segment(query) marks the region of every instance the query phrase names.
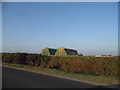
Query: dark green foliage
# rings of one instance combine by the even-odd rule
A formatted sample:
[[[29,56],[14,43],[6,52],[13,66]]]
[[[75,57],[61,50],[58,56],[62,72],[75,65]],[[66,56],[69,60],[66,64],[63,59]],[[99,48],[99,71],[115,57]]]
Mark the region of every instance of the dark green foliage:
[[[117,56],[113,57],[89,57],[81,56],[65,57],[50,56],[46,56],[39,54],[35,54],[19,53],[2,53],[2,61],[4,62],[20,64],[25,64],[34,66],[38,66],[46,68],[54,68],[66,71],[69,71],[79,73],[83,73],[99,75],[112,76],[116,76],[120,75],[120,71],[118,70],[120,65],[120,60]]]
[[[38,66],[43,67],[47,67],[47,65],[50,60],[50,56],[44,56],[40,54],[30,54],[26,57],[27,61],[26,61],[28,65]]]
[[[5,62],[13,63],[20,64],[26,64],[26,56],[29,54],[25,53],[2,53],[2,61]]]
[[[26,58],[26,62],[29,66],[30,65],[36,66],[36,62],[39,62],[39,58],[38,60],[39,55],[37,54],[29,54]]]

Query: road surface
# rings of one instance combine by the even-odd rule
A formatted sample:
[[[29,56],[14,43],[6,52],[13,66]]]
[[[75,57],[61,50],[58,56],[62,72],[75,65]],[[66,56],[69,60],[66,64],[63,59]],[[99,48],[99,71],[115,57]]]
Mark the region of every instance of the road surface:
[[[2,69],[2,88],[99,88],[99,87],[94,85],[80,82],[70,80],[59,78],[46,75],[34,73],[32,72],[20,70],[6,67],[3,66]]]

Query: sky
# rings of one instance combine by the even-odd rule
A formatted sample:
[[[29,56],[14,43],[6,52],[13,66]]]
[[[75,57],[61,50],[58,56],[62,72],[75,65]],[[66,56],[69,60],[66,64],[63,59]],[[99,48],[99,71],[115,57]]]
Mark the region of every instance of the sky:
[[[3,2],[2,5],[2,51],[5,52],[20,52],[37,53],[41,53],[42,49],[47,47],[52,48],[58,48],[63,47],[68,48],[75,49],[80,53],[81,53],[85,55],[105,55],[117,55],[118,51],[118,3],[116,2],[55,2],[15,2]]]

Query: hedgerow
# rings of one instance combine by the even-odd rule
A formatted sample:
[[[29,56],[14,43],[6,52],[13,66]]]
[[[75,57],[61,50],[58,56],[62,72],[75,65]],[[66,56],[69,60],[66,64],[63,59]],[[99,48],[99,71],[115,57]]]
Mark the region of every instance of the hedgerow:
[[[118,69],[118,68],[120,65],[120,60],[117,56],[113,57],[87,57],[81,56],[83,57],[79,56],[81,57],[76,56],[72,57],[66,57],[50,56],[45,56],[40,54],[36,54],[20,53],[2,53],[2,61],[4,62],[20,64],[25,64],[29,65],[42,67],[45,68],[53,68],[62,70],[67,71],[79,73],[83,73],[99,75],[112,76],[118,76],[120,72]]]

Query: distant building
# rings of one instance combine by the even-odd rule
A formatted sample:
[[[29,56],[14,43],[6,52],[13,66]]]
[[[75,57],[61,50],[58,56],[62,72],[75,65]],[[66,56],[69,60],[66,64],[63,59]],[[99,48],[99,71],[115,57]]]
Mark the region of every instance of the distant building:
[[[78,54],[78,56],[83,56],[83,54]]]
[[[103,57],[100,55],[95,55],[95,57]]]
[[[111,55],[97,55],[94,57],[114,57]]]
[[[55,55],[56,51],[56,49],[50,48],[46,48],[42,49],[42,55],[46,55],[50,56],[51,55]]]
[[[77,50],[65,48],[58,48],[55,54],[55,56],[73,56],[78,55],[78,54]]]

